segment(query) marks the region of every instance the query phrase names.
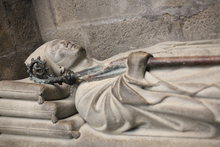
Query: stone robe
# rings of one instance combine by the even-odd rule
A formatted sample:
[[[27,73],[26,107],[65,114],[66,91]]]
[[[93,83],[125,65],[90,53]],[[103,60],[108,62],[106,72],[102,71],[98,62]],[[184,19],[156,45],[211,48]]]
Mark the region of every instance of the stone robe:
[[[220,121],[220,66],[183,67],[174,67],[170,68],[154,69],[146,73],[144,78],[154,86],[146,86],[144,87],[133,81],[128,77],[126,73],[115,77],[99,81],[87,82],[81,83],[77,90],[75,98],[76,107],[79,113],[88,124],[97,130],[108,133],[119,134],[139,135],[162,136],[189,137],[198,137],[200,138],[213,137],[217,134]],[[142,50],[151,53],[155,56],[191,56],[196,55],[200,56],[205,55],[220,55],[220,40],[215,40],[213,41],[179,42],[172,42],[164,43]],[[127,56],[130,53],[125,53],[102,62],[104,63]]]

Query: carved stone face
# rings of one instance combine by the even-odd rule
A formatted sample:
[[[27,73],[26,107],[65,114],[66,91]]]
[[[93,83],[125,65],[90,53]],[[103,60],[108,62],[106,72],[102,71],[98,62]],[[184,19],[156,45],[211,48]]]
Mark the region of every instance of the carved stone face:
[[[76,44],[71,41],[59,40],[55,40],[48,43],[45,51],[46,51],[47,56],[54,62],[60,66],[62,66],[66,68],[69,68],[73,66],[85,58],[86,58],[86,52],[83,48]]]

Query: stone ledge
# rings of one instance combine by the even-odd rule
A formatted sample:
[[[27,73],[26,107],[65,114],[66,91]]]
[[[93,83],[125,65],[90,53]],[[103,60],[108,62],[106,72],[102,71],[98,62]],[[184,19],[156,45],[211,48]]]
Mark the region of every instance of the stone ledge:
[[[20,135],[29,136],[55,138],[69,139],[76,138],[80,135],[78,131],[80,127],[85,123],[79,115],[75,115],[62,120],[60,120],[55,124],[54,124],[47,120],[37,119],[18,118],[6,117],[1,116],[0,119],[0,131],[3,135],[4,134]]]
[[[108,135],[95,131],[88,126],[89,125],[85,125],[80,130],[81,134],[80,138],[76,140],[74,139],[70,140],[64,139],[53,139],[47,138],[29,137],[12,135],[8,135],[4,134],[0,135],[0,146],[5,147],[11,147],[16,145],[16,147],[30,147],[28,146],[37,147],[41,146],[48,147],[61,147],[59,146],[66,147],[92,147],[90,146],[99,147],[144,147],[148,146],[153,147],[218,147],[220,146],[220,142],[219,138],[213,139],[205,139],[197,138],[199,139],[181,138],[176,138],[158,137],[136,136],[126,136],[112,135]]]

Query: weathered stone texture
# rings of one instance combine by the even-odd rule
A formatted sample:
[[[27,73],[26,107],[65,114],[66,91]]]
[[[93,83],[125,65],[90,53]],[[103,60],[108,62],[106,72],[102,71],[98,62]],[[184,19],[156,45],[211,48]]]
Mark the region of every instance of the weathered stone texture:
[[[141,14],[145,12],[145,8],[144,3],[142,0],[131,1],[133,0],[82,0],[61,0],[63,1],[58,0],[54,0],[50,2],[52,6],[54,11],[56,23],[59,25],[68,22],[75,22],[73,23],[82,22],[80,23],[85,22],[93,21],[97,19],[108,18],[113,18],[131,16]]]
[[[0,143],[1,141],[3,147],[15,147],[13,146],[20,147],[75,147],[144,147],[148,146],[153,147],[219,147],[220,142],[219,138],[214,139],[210,139],[182,138],[160,137],[139,136],[119,135],[109,135],[105,134],[95,131],[90,127],[87,125],[83,125],[81,129],[80,130],[81,134],[80,138],[76,139],[59,139],[47,138],[27,136],[14,135],[10,135],[4,134],[0,135]]]
[[[214,5],[206,9],[205,11],[201,12],[200,13],[189,18],[186,18],[183,25],[183,34],[184,38],[191,40],[202,40],[207,39],[220,38],[220,4],[216,5]]]
[[[29,0],[0,0],[0,70],[1,68],[0,75],[0,80],[5,79],[17,79],[26,76],[26,69],[24,65],[24,61],[33,50],[37,48],[41,44],[41,39],[35,16],[33,9],[32,2]]]
[[[184,0],[135,0],[137,1],[129,0],[61,0],[33,0],[43,40],[48,41],[56,38],[60,38],[74,40],[87,49],[90,55],[98,59],[104,59],[121,52],[141,47],[145,47],[164,41],[176,40],[179,41],[191,40],[212,39],[220,37],[220,0],[196,0],[192,1]]]

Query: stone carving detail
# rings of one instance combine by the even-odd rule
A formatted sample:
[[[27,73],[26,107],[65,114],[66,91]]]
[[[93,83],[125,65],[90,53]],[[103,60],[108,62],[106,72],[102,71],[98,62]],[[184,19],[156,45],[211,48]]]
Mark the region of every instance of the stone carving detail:
[[[0,146],[39,146],[108,146],[140,146],[153,145],[158,146],[207,146],[219,146],[219,139],[212,139],[219,136],[220,114],[220,67],[217,63],[220,53],[220,40],[213,40],[186,42],[165,42],[151,47],[119,54],[103,61],[98,61],[88,57],[85,49],[70,41],[60,40],[54,40],[44,44],[37,49],[29,56],[25,63],[34,67],[32,78],[36,74],[38,79],[47,79],[53,77],[68,77],[71,73],[77,76],[77,82],[73,86],[67,85],[64,78],[64,83],[46,84],[34,83],[31,79],[26,79],[6,81],[0,81]],[[158,61],[171,57],[179,60],[181,56],[191,56],[187,59],[195,59],[194,57],[208,56],[213,58],[206,63],[212,62],[216,64],[211,64],[191,66],[171,66],[152,68],[145,67],[152,64],[153,60]],[[200,62],[200,57],[195,60]],[[149,136],[161,136],[159,137],[147,137]]]
[[[119,134],[159,136],[186,137],[193,137],[204,138],[215,137],[219,131],[218,128],[220,121],[220,102],[219,98],[220,92],[220,65],[215,65],[191,67],[181,67],[157,68],[146,72],[147,61],[150,55],[145,52],[151,52],[156,56],[160,55],[167,56],[174,53],[179,56],[188,54],[186,49],[191,50],[190,55],[207,55],[202,52],[198,52],[197,48],[204,48],[201,42],[191,43],[177,43],[173,50],[156,53],[156,49],[143,49],[139,51],[131,53],[126,53],[116,56],[104,61],[97,61],[93,59],[89,59],[86,54],[85,50],[72,42],[61,40],[55,40],[45,44],[39,48],[26,60],[26,64],[30,63],[32,58],[36,59],[39,56],[46,61],[50,71],[57,76],[62,75],[67,70],[78,72],[89,68],[98,66],[103,67],[107,66],[113,62],[118,61],[128,63],[126,72],[110,78],[87,82],[83,82],[78,85],[75,97],[75,105],[79,114],[86,122],[89,125],[95,129],[106,133]],[[220,51],[218,47],[220,40],[216,41],[212,41],[202,42],[208,45],[212,45],[203,50],[210,55],[216,55]],[[161,48],[172,48],[171,44],[165,43]],[[185,49],[177,50],[177,49],[185,46]]]

